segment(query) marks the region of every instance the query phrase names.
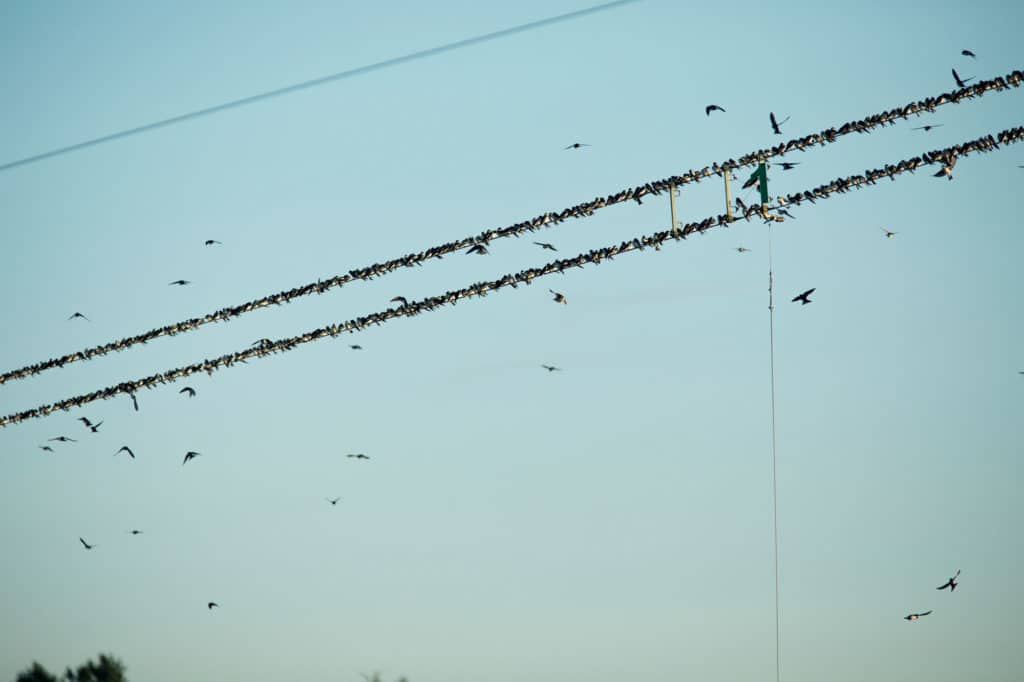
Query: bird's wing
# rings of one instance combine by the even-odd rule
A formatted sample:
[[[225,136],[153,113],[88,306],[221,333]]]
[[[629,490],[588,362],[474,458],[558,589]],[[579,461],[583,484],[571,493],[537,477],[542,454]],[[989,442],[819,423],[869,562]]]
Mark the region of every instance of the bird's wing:
[[[926,616],[932,613],[932,610],[929,610],[929,611],[918,614],[920,616]]]
[[[817,288],[811,288],[804,293],[803,296],[808,296],[813,293],[816,289]]]
[[[770,112],[770,120],[773,126],[777,126],[778,124],[773,112]]]

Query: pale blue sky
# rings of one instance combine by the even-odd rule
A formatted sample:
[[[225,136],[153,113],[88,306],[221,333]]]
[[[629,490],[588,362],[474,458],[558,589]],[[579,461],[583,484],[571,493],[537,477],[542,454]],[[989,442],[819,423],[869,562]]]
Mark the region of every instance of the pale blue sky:
[[[766,229],[755,221],[418,317],[141,394],[138,414],[124,397],[1,430],[0,680],[38,660],[53,670],[110,650],[138,681],[351,679],[371,669],[421,682],[644,679],[763,680],[774,676]],[[788,116],[787,139],[953,88],[951,71],[987,79],[1024,66],[1019,35],[1024,8],[996,2],[911,4],[732,3],[727,6],[650,0],[347,80],[0,173],[0,284],[7,293],[0,350],[4,370],[153,328],[774,144],[767,112]],[[1024,146],[960,160],[952,183],[922,173],[807,207],[774,230],[783,680],[1017,680],[1024,665],[1017,614],[1024,606],[1021,495],[1024,376],[1020,209]],[[576,2],[505,3],[90,3],[0,5],[0,63],[5,64],[0,164],[207,106],[587,6]],[[488,257],[460,256],[0,387],[2,415],[380,309],[397,293],[417,298],[549,261],[551,255],[523,239],[495,242]],[[793,191],[1022,123],[1024,91],[941,108],[936,114],[791,157],[797,169],[770,171],[772,193]],[[665,197],[610,208],[536,235],[568,255],[668,227]],[[678,202],[684,220],[720,211],[720,184],[687,186]],[[80,439],[45,454],[36,446],[61,433]],[[812,285],[814,304],[801,308],[787,300]],[[962,567],[956,594],[933,589]],[[548,286],[569,296],[567,307],[551,303]],[[95,436],[74,419],[105,421]],[[112,455],[123,444],[137,452],[134,462]],[[713,101],[728,110],[707,118],[702,108]],[[916,624],[901,616],[934,608]],[[186,449],[204,456],[182,467]],[[927,135],[911,126],[943,123]],[[93,322],[66,321],[77,310]]]

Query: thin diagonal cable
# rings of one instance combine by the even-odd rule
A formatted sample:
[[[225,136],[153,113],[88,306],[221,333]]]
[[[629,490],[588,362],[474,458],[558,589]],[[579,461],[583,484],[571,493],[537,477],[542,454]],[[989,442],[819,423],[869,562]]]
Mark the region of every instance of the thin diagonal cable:
[[[593,250],[493,280],[482,282],[395,308],[391,308],[275,341],[268,340],[256,346],[160,373],[2,417],[0,423],[2,427],[29,419],[41,417],[57,410],[67,410],[101,399],[107,399],[119,394],[131,394],[142,388],[149,388],[201,372],[210,374],[219,369],[256,357],[263,357],[275,352],[284,352],[313,341],[359,331],[394,319],[432,311],[446,304],[454,304],[464,298],[485,296],[490,292],[510,286],[516,288],[520,283],[529,285],[535,279],[589,263],[598,264],[620,254],[652,247],[658,250],[669,241],[685,239],[688,235],[756,216],[781,221],[781,216],[762,211],[761,207],[752,207],[743,216],[723,214],[650,235],[646,235],[611,246]],[[916,171],[920,167],[940,162],[948,164],[950,159],[978,152],[986,152],[998,149],[1000,144],[1018,143],[1024,138],[1024,125],[916,157],[857,175],[837,179],[813,189],[779,198],[779,207],[798,206],[805,200],[817,199],[875,184],[879,179]]]
[[[695,171],[648,183],[555,212],[548,212],[532,219],[502,228],[489,230],[474,237],[468,237],[349,272],[210,313],[204,316],[166,325],[129,337],[29,365],[0,374],[0,384],[34,375],[56,367],[101,356],[161,337],[187,332],[212,322],[225,321],[270,305],[280,305],[313,293],[321,294],[356,280],[367,280],[388,274],[402,267],[413,267],[433,258],[439,258],[477,244],[536,231],[562,222],[568,219],[590,217],[596,210],[632,199],[640,203],[642,197],[721,174],[724,168],[732,168],[759,163],[759,159],[781,155],[793,149],[802,149],[815,144],[825,145],[850,132],[866,132],[872,128],[927,111],[933,111],[936,106],[980,95],[990,91],[1003,91],[1024,83],[1024,72],[1015,71],[1007,76],[980,82],[971,87],[933,97],[835,128],[827,129],[821,133],[791,140],[774,148],[745,155],[738,162],[734,159]]]
[[[0,165],[0,172],[87,148],[155,130],[288,94],[375,71],[521,33],[633,3],[640,0],[617,0],[610,2],[519,25],[373,63],[209,107],[99,137]]]
[[[780,641],[781,637],[780,622],[779,572],[778,526],[777,503],[777,471],[776,426],[775,377],[774,334],[774,303],[773,268],[772,263],[773,249],[771,235],[771,222],[768,226],[769,295],[770,359],[771,446],[772,466],[772,495],[774,562],[775,627],[775,647],[776,681],[780,682]]]

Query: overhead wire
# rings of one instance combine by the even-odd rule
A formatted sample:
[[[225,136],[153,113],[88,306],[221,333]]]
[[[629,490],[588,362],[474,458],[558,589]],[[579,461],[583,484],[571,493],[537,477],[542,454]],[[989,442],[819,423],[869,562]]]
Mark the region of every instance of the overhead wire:
[[[161,337],[187,332],[213,322],[225,321],[271,305],[280,305],[314,293],[321,294],[357,280],[368,280],[388,274],[400,268],[418,266],[431,259],[454,253],[473,246],[550,227],[572,218],[590,217],[599,209],[632,200],[642,203],[643,196],[654,195],[742,167],[755,165],[762,160],[818,145],[823,146],[853,132],[866,133],[878,126],[891,125],[898,119],[933,111],[940,106],[1018,87],[1024,82],[1024,72],[1016,70],[1006,75],[978,82],[974,85],[914,102],[810,135],[793,139],[771,148],[761,150],[696,170],[643,184],[569,207],[557,212],[547,212],[531,219],[446,243],[328,278],[215,311],[202,316],[169,324],[138,334],[4,372],[0,376],[0,384],[38,374],[44,371],[101,356]]]
[[[886,177],[895,180],[896,176],[936,163],[949,164],[958,157],[998,149],[1000,144],[1012,144],[1024,140],[1024,125],[907,159],[856,175],[839,178],[809,190],[777,198],[777,204],[765,213],[760,206],[751,208],[743,214],[712,216],[664,231],[638,237],[610,246],[554,261],[493,280],[478,282],[467,287],[355,318],[275,341],[265,340],[249,348],[84,394],[2,417],[0,423],[2,427],[47,415],[57,410],[66,410],[102,399],[108,399],[120,394],[132,394],[143,388],[150,388],[201,372],[209,373],[250,359],[288,351],[306,343],[357,331],[395,319],[433,311],[446,304],[454,305],[463,298],[482,297],[495,290],[531,283],[535,279],[589,263],[597,265],[623,253],[650,248],[657,250],[670,241],[684,239],[691,234],[758,216],[777,221],[783,221],[781,216],[771,214],[770,210],[792,206],[871,185]]]

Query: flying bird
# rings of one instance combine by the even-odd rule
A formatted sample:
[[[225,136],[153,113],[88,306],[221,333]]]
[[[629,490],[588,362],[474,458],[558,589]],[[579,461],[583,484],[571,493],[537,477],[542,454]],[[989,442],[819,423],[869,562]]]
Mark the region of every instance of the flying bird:
[[[770,121],[773,133],[781,135],[782,133],[780,129],[780,126],[788,121],[790,117],[788,115],[782,122],[778,122],[773,112],[770,112]]]
[[[952,74],[959,88],[964,88],[969,81],[973,80],[973,77],[965,79],[961,79],[955,69],[954,67],[952,70]]]
[[[792,299],[792,302],[801,302],[803,306],[812,302],[809,298],[810,294],[814,292],[817,288],[812,288],[800,294]]]
[[[209,239],[205,240],[204,245],[209,246],[216,244],[216,245],[220,245],[223,243],[219,241],[212,239]]]
[[[948,587],[951,593],[955,590],[958,584],[957,579],[961,572],[959,568],[953,577],[949,578],[947,582],[940,586],[935,589],[942,590]]]
[[[545,250],[557,251],[553,244],[544,242],[533,242],[533,244],[540,246]]]
[[[561,371],[561,368],[555,366],[544,364],[540,366],[548,371],[548,372]]]
[[[961,55],[976,59],[976,54],[972,51],[968,49],[965,49],[961,51]]]
[[[357,350],[361,350],[364,348],[360,345],[356,344],[353,344],[349,345],[350,349]]]
[[[912,128],[912,130],[922,130],[926,132],[938,127],[941,127],[945,124],[931,124]]]
[[[138,535],[144,533],[140,530],[136,529],[133,529],[127,532],[132,535]]]
[[[471,254],[476,253],[480,255],[485,255],[489,253],[487,247],[483,244],[476,244],[469,249],[466,253]]]
[[[566,147],[565,150],[574,149],[578,149],[582,147],[587,147],[592,146],[589,144],[576,142]]]
[[[54,452],[53,448],[49,446],[43,445],[39,446],[38,446],[41,450],[49,452]]]
[[[947,158],[941,170],[933,174],[933,177],[947,177],[950,181],[953,179],[952,170],[955,166],[957,157],[955,155]]]
[[[366,455],[362,453],[356,453],[354,454],[347,454],[346,457],[350,458],[367,460],[371,459]]]
[[[887,229],[888,228],[880,227],[880,230],[885,234],[886,238],[890,238],[890,239],[898,233]]]
[[[706,116],[710,116],[711,112],[716,110],[724,113],[727,111],[720,106],[715,104],[710,104],[705,107]]]
[[[791,170],[796,166],[801,164],[798,162],[779,162],[785,172]]]
[[[183,462],[183,465],[196,457],[202,454],[197,452],[192,451],[188,451],[185,455]]]
[[[181,279],[173,281],[168,284],[170,285],[174,285],[183,286],[187,285],[191,283],[192,282],[187,280]]]
[[[403,296],[396,296],[392,298],[391,297],[390,302],[396,302],[400,303],[400,305],[404,307],[408,305],[408,300]]]
[[[920,618],[928,615],[932,613],[932,610],[921,613],[913,613],[908,615],[904,617],[905,620],[912,621],[916,620]]]
[[[59,436],[54,438],[49,439],[49,441],[70,442],[77,442],[77,440],[64,436]]]
[[[94,433],[98,433],[98,431],[99,427],[105,422],[101,422],[94,424],[93,424],[89,426],[90,431]]]
[[[750,249],[741,246],[735,248],[736,251],[741,254],[746,252],[750,252]]]
[[[91,545],[86,542],[85,540],[80,537],[79,539],[81,543],[85,548],[86,550],[90,550],[94,548],[95,546],[96,545]]]
[[[127,452],[127,453],[133,460],[135,456],[132,450],[127,446],[122,446],[115,454],[115,456],[121,452]]]
[[[68,318],[68,320],[73,320],[71,319],[79,318],[83,319],[87,321],[92,321],[80,312],[75,312],[73,315]]]
[[[179,391],[179,394],[186,394],[190,398],[194,398],[196,395],[196,391],[192,387],[186,386]]]
[[[208,610],[212,610],[212,608],[217,607],[219,608],[219,604],[215,602],[208,602]]]
[[[328,498],[324,498],[332,505],[336,505],[341,498],[337,497],[333,499]]]
[[[557,303],[567,304],[567,298],[562,294],[549,289],[549,292],[553,294],[553,300]]]

